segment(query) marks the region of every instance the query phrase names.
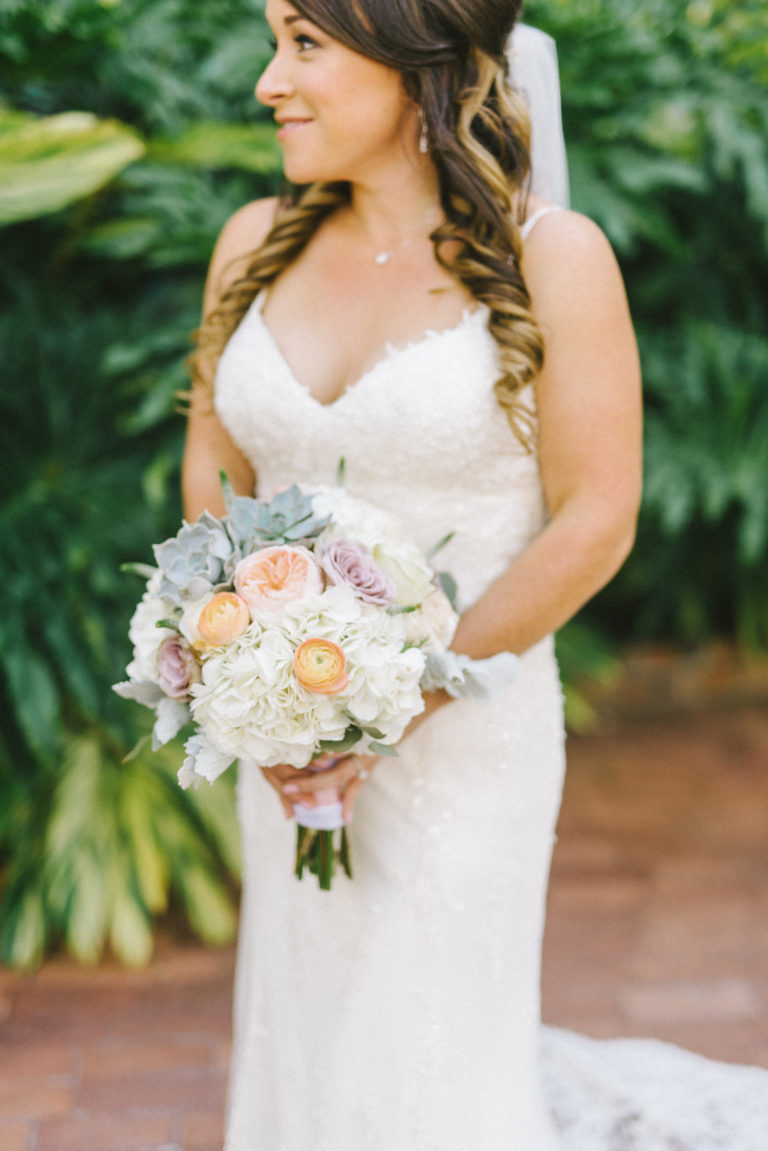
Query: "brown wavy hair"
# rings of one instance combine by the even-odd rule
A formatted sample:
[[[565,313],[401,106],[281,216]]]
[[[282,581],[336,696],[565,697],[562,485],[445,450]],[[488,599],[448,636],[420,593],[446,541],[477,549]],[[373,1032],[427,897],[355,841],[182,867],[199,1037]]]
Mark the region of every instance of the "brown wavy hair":
[[[507,82],[506,44],[520,10],[519,0],[290,0],[297,11],[344,45],[401,73],[406,92],[424,111],[431,157],[438,174],[441,203],[446,220],[431,235],[437,261],[489,309],[489,329],[498,346],[501,372],[494,391],[520,441],[530,448],[533,434],[532,415],[519,393],[539,372],[543,361],[543,342],[520,269],[521,241],[518,223],[523,217],[529,177],[530,124],[526,107]],[[191,361],[193,374],[211,388],[216,361],[256,295],[273,281],[297,257],[325,218],[349,199],[349,185],[341,182],[295,186],[281,202],[273,227],[239,279],[229,286],[203,321]]]

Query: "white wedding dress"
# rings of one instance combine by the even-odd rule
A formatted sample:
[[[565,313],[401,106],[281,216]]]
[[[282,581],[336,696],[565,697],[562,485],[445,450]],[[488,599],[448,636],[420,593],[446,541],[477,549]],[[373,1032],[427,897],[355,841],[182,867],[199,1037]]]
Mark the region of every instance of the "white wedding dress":
[[[383,761],[362,789],[351,830],[355,879],[337,874],[331,893],[320,892],[312,876],[298,883],[292,873],[295,833],[257,767],[241,764],[239,786],[245,869],[226,1151],[664,1151],[768,1150],[768,1072],[717,1065],[664,1044],[645,1041],[602,1043],[539,1026],[539,983],[545,892],[565,765],[561,694],[551,638],[524,654],[515,683],[489,704],[459,700],[439,712],[402,744],[399,758]],[[217,378],[216,405],[223,424],[256,469],[264,495],[289,482],[333,482],[340,457],[345,457],[347,489],[395,513],[413,539],[426,548],[454,531],[439,563],[457,578],[464,605],[472,602],[542,527],[546,517],[536,458],[521,451],[492,392],[498,362],[483,308],[466,313],[461,323],[389,353],[332,405],[322,406],[294,376],[263,321],[258,298],[224,351]]]

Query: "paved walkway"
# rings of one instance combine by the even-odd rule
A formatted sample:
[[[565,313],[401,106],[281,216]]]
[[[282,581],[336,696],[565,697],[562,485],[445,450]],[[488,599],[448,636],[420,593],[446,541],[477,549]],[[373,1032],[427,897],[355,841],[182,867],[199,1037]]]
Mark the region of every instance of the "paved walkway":
[[[569,775],[554,863],[544,967],[544,1012],[546,1020],[598,1035],[656,1035],[726,1060],[768,1064],[768,846],[767,825],[768,712],[755,707],[678,719],[625,722],[609,734],[571,739]],[[233,950],[207,951],[195,946],[163,942],[149,970],[132,973],[110,965],[87,971],[62,958],[50,962],[32,978],[0,972],[0,1151],[220,1151],[228,1053]]]

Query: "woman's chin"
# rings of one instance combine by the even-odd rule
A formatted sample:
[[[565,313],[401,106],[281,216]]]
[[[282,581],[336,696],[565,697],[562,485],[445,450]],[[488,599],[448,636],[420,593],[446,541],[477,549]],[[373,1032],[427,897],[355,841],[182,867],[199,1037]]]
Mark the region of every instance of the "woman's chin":
[[[292,163],[286,160],[283,165],[283,172],[286,179],[296,185],[303,185],[312,183],[337,181],[345,178],[334,172],[330,172],[326,167],[322,165],[299,161]]]
[[[350,178],[347,169],[348,165],[344,165],[344,172],[338,163],[328,163],[326,158],[316,155],[312,155],[308,149],[291,148],[283,146],[283,173],[286,179],[294,184],[300,185],[318,182],[333,182],[346,180]]]
[[[299,164],[295,165],[283,164],[283,173],[286,179],[291,183],[297,185],[303,185],[320,181],[323,177],[316,174],[316,170],[310,166]]]

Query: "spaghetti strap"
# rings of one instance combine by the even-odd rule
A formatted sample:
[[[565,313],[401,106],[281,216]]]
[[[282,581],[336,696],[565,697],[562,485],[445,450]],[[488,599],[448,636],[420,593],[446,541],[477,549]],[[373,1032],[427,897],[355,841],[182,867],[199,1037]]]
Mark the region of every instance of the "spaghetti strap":
[[[546,215],[554,212],[558,212],[563,210],[559,205],[546,205],[539,209],[520,226],[521,237],[525,241],[539,220]]]

